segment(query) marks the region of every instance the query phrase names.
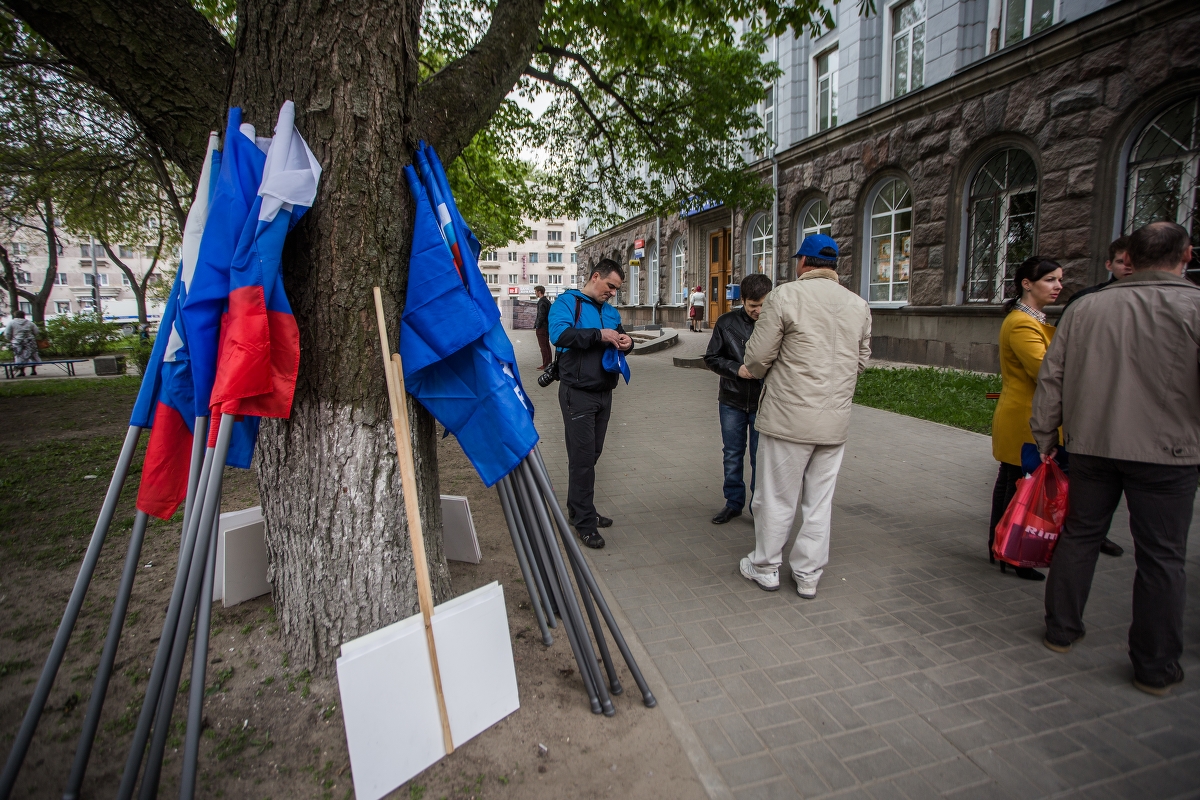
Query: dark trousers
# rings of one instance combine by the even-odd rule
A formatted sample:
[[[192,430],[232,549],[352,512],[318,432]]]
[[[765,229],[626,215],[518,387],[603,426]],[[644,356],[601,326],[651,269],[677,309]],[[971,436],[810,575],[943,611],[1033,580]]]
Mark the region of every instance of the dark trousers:
[[[1019,466],[1000,462],[997,478],[993,488],[990,525],[988,535],[988,545],[990,554],[995,537],[995,530],[1012,500],[1015,494],[1017,481],[1023,477],[1023,469]]]
[[[541,362],[542,369],[546,367],[553,361],[553,356],[548,333],[548,327],[535,329],[535,334],[540,348],[542,361]]]
[[[744,458],[748,442],[751,470],[750,493],[754,492],[756,473],[756,457],[759,435],[754,426],[756,413],[724,404],[719,404],[719,415],[723,446],[723,457],[724,475],[723,492],[727,507],[740,511],[746,504],[746,487],[744,481]]]
[[[1054,552],[1045,592],[1047,638],[1064,643],[1078,639],[1085,632],[1082,617],[1089,594],[1100,549],[1123,491],[1126,497],[1134,545],[1136,568],[1133,591],[1133,620],[1129,632],[1129,652],[1137,679],[1156,684],[1171,679],[1181,654],[1185,597],[1185,551],[1197,486],[1197,467],[1162,465],[1072,454],[1068,518]]]
[[[567,501],[569,513],[579,533],[584,536],[597,531],[597,512],[594,504],[595,466],[601,454],[611,412],[612,390],[595,392],[571,388],[560,383],[559,399],[564,421],[564,430],[569,466],[569,483]]]

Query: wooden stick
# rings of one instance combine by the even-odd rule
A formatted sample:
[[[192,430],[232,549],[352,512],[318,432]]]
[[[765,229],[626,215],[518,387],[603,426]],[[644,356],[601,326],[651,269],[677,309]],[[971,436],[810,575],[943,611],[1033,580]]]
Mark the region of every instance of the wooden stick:
[[[380,288],[374,287],[374,297],[390,405],[416,576],[419,604],[423,618],[446,754],[455,752],[442,685],[432,624],[433,605],[430,576],[423,536],[409,423],[401,357],[390,353]]]

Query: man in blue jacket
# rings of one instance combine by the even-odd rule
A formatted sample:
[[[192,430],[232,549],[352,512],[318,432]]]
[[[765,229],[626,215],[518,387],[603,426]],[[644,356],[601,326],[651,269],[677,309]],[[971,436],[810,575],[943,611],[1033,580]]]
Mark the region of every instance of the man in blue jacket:
[[[599,515],[594,504],[595,466],[602,450],[611,411],[612,390],[617,384],[618,374],[605,368],[605,352],[612,350],[630,352],[634,341],[623,331],[619,311],[607,302],[620,288],[625,277],[620,265],[606,258],[593,269],[581,290],[572,289],[558,296],[549,313],[550,338],[558,350],[559,392],[569,464],[568,510],[571,520],[584,544],[592,548],[603,548],[605,543],[597,528],[611,526],[613,520]]]

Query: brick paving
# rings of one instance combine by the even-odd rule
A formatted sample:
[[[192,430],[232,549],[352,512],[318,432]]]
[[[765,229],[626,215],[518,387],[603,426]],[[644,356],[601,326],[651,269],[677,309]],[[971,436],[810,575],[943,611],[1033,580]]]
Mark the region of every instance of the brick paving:
[[[1101,556],[1087,612],[1088,639],[1064,657],[1042,647],[1042,586],[1002,574],[986,561],[986,528],[995,466],[987,437],[864,407],[857,407],[834,502],[831,558],[814,601],[802,601],[785,573],[779,593],[764,593],[738,575],[736,562],[753,548],[753,526],[748,515],[718,527],[708,521],[723,503],[715,376],[705,370],[672,367],[672,356],[700,354],[709,335],[683,332],[681,346],[631,360],[634,382],[617,390],[605,451],[598,470],[597,507],[615,519],[605,550],[588,552],[666,684],[654,690],[671,693],[705,751],[692,757],[712,765],[726,785],[714,793],[741,799],[837,796],[861,798],[990,797],[1200,797],[1200,615],[1193,599],[1186,616],[1183,689],[1162,700],[1133,689],[1126,647],[1134,563],[1124,508],[1119,511],[1111,536],[1128,551],[1118,560]],[[521,366],[537,405],[543,452],[556,484],[565,496],[566,468],[556,391],[535,386],[536,345],[530,332],[516,332]],[[1195,554],[1186,568],[1195,587],[1200,573]]]

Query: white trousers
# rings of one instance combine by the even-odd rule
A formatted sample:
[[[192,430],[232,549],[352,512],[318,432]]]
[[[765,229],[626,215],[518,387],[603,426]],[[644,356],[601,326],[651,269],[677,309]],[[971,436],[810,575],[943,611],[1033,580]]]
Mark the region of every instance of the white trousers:
[[[782,554],[799,511],[800,527],[788,562],[798,582],[816,583],[828,561],[832,501],[845,445],[800,445],[761,433],[757,457],[757,485],[752,504],[755,526],[756,548],[748,557],[760,569],[777,570],[782,562]]]

